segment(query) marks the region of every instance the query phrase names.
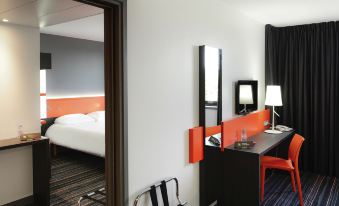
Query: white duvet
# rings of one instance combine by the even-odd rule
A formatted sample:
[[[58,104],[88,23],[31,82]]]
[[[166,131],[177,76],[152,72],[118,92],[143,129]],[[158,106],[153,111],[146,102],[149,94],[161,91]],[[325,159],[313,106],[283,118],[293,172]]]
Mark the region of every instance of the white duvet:
[[[87,153],[103,157],[105,156],[105,122],[104,121],[100,122],[90,122],[75,124],[68,125],[60,124],[54,124],[47,129],[46,135],[50,140],[51,143]]]

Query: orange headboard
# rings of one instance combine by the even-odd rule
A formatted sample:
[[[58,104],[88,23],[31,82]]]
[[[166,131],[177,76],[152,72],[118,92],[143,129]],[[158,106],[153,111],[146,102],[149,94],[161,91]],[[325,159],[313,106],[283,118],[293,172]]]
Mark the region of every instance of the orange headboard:
[[[248,137],[253,136],[264,131],[266,128],[267,130],[268,125],[266,126],[265,122],[269,123],[270,119],[270,110],[262,110],[264,111],[259,111],[240,117],[227,121],[222,122],[222,136],[221,143],[222,145],[221,149],[224,150],[224,148],[234,143],[234,141],[238,140],[240,136],[241,131],[244,127],[247,131],[247,135]]]
[[[47,117],[57,117],[68,114],[81,113],[88,113],[101,110],[105,110],[105,97],[103,96],[99,96],[95,97],[87,97],[71,98],[49,99],[47,99]]]

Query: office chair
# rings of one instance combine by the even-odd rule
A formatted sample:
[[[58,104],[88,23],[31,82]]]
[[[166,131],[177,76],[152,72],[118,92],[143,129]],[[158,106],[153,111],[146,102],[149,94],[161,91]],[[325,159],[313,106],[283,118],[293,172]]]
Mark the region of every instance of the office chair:
[[[304,141],[303,137],[297,134],[295,134],[290,144],[288,154],[288,160],[283,159],[275,157],[267,156],[263,156],[261,159],[261,201],[265,200],[264,199],[264,192],[265,174],[265,170],[268,169],[273,169],[284,170],[290,172],[291,179],[293,192],[296,192],[295,181],[295,177],[297,182],[299,201],[301,206],[303,206],[302,190],[301,187],[299,171],[298,163],[299,153],[302,145]]]

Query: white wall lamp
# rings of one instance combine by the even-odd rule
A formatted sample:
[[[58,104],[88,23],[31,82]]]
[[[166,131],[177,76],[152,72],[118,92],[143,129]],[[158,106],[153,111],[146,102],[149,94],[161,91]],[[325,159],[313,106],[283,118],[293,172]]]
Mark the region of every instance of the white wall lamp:
[[[275,112],[275,106],[282,106],[281,90],[280,86],[274,85],[268,85],[267,87],[266,94],[265,105],[269,106],[273,106],[272,117],[272,126],[270,130],[265,130],[266,133],[274,134],[278,134],[282,133],[282,132],[275,129],[275,123],[274,119],[275,115],[279,116],[279,114]]]

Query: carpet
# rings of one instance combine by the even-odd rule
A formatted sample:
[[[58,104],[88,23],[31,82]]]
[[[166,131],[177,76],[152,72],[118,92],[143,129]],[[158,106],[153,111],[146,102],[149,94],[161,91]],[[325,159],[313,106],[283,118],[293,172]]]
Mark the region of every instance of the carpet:
[[[68,205],[66,206],[76,205],[80,197],[94,190],[99,189],[105,186],[105,182],[104,167],[105,169],[104,159],[90,155],[76,152],[71,152],[73,153],[61,154],[51,160],[51,169],[50,192],[50,206]],[[82,205],[98,205],[86,200],[84,200]],[[100,199],[104,199],[103,197],[99,197]]]

